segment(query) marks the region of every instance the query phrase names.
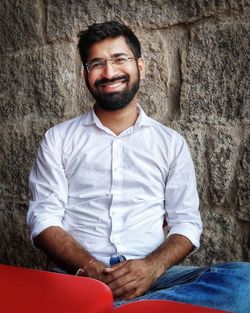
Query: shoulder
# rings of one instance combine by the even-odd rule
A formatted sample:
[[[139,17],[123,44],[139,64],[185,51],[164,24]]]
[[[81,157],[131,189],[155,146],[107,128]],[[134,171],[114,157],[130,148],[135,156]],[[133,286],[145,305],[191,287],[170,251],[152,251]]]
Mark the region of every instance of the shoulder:
[[[148,117],[148,119],[151,125],[151,127],[154,133],[158,135],[160,137],[164,138],[170,142],[175,145],[181,143],[185,142],[185,140],[183,136],[175,130],[167,126],[166,126],[152,118]]]
[[[85,114],[80,116],[63,122],[58,124],[47,130],[44,137],[51,141],[65,140],[66,138],[71,136],[74,132],[75,133],[79,132],[83,123],[83,121],[85,117],[88,113]]]

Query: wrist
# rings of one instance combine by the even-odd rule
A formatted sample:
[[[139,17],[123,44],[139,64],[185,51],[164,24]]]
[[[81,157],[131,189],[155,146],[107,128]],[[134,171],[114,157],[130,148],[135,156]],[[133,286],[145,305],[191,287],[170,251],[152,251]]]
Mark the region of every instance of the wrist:
[[[90,262],[92,263],[88,265],[85,271],[85,276],[101,280],[102,279],[100,279],[103,274],[103,272],[106,266],[101,262],[97,260],[94,261],[96,262]]]
[[[83,267],[78,269],[75,275],[78,276],[87,276],[85,275],[87,272],[87,268],[95,261],[97,261],[93,258],[91,258]]]
[[[159,277],[165,272],[167,268],[166,269],[165,265],[160,258],[155,256],[150,255],[145,258],[145,259],[147,263],[148,263],[150,268],[153,269],[155,278],[157,279]]]

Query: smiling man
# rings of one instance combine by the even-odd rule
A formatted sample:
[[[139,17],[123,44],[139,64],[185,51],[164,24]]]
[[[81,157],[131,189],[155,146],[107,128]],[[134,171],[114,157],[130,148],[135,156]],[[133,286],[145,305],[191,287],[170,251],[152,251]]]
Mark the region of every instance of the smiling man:
[[[50,260],[49,270],[87,276],[103,281],[111,288],[117,305],[130,300],[151,299],[167,299],[196,304],[238,312],[247,312],[249,305],[248,297],[250,270],[248,263],[230,263],[200,267],[181,266],[177,265],[188,255],[199,247],[199,241],[202,227],[198,206],[198,199],[194,169],[190,153],[184,138],[176,132],[160,124],[146,115],[138,103],[138,92],[140,80],[144,78],[145,70],[139,41],[130,28],[123,24],[113,21],[104,23],[91,25],[87,30],[80,32],[78,46],[84,69],[83,73],[86,84],[95,101],[93,109],[82,116],[55,126],[45,134],[38,152],[37,158],[30,175],[31,202],[27,218],[33,243],[45,252]],[[167,222],[167,236],[163,227]]]

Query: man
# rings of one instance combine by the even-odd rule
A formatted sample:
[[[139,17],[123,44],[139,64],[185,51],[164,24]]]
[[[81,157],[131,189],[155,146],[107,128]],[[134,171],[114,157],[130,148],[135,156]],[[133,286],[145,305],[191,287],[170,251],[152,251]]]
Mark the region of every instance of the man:
[[[82,116],[55,126],[47,132],[40,146],[35,164],[30,175],[31,200],[27,219],[34,244],[46,253],[50,261],[49,267],[51,270],[87,276],[103,281],[111,288],[117,305],[136,298],[143,299],[169,299],[225,309],[244,310],[240,298],[246,291],[246,284],[250,285],[246,273],[250,273],[248,264],[231,263],[212,267],[189,267],[175,266],[198,247],[202,226],[199,212],[194,169],[189,150],[182,136],[148,117],[139,106],[137,97],[140,81],[145,76],[145,68],[138,39],[130,28],[117,22],[112,21],[90,26],[87,31],[80,32],[79,49],[84,68],[83,73],[86,84],[96,102],[92,111]],[[235,296],[227,303],[222,302],[223,296]],[[167,237],[163,226],[165,220],[167,224]],[[231,289],[226,292],[225,285],[230,283]]]

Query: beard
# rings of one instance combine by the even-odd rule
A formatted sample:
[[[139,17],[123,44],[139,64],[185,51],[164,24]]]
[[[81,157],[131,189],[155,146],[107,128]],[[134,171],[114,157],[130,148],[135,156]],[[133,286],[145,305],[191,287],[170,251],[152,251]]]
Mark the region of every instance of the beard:
[[[132,100],[138,91],[139,90],[140,78],[139,71],[138,71],[136,79],[129,88],[128,84],[130,80],[130,76],[128,75],[119,76],[113,78],[109,80],[104,78],[96,81],[95,83],[95,87],[97,87],[102,84],[107,83],[112,83],[117,81],[124,80],[127,85],[127,86],[123,91],[117,92],[103,93],[92,89],[89,85],[88,79],[86,79],[86,84],[90,92],[98,105],[103,109],[108,111],[112,111],[119,110],[127,106]]]

